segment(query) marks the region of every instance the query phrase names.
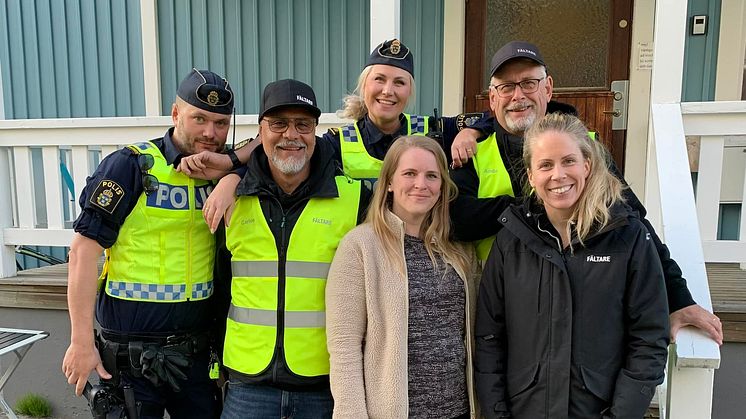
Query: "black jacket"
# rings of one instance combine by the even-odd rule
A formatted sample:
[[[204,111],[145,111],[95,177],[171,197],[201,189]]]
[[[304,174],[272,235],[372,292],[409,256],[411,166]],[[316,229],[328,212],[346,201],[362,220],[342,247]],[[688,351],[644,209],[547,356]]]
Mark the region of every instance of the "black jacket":
[[[338,197],[338,192],[334,176],[342,174],[333,156],[333,150],[331,146],[317,137],[314,153],[311,159],[311,169],[309,178],[300,185],[290,194],[285,193],[273,179],[271,175],[267,156],[262,148],[258,147],[251,155],[246,173],[237,187],[236,194],[258,196],[264,216],[274,237],[280,259],[278,294],[278,304],[284,304],[284,263],[288,244],[295,224],[311,198],[328,197]],[[270,368],[264,374],[249,376],[230,370],[230,379],[257,384],[264,384],[290,391],[305,390],[321,390],[329,388],[328,376],[316,377],[302,377],[291,372],[287,367],[282,346],[277,344]],[[231,277],[230,259],[232,254],[225,248],[225,239],[223,230],[217,260],[221,280],[229,282]],[[363,186],[358,209],[358,224],[362,221],[371,196],[371,191]],[[229,296],[223,296],[224,311],[227,317],[227,304],[230,300]],[[276,342],[282,342],[283,338],[279,331]]]
[[[574,252],[560,247],[559,237],[543,212],[531,213],[523,206],[511,206],[498,219],[502,225],[484,269],[477,307],[475,364],[477,390],[483,414],[488,418],[600,418],[602,413],[615,418],[642,418],[656,387],[663,379],[669,335],[667,306],[661,265],[647,229],[625,204],[612,207],[612,219],[608,225],[585,240],[585,246],[573,242]]]
[[[456,239],[464,241],[473,241],[495,235],[501,226],[498,220],[501,213],[516,200],[507,196],[492,198],[478,198],[479,179],[471,160],[464,167],[452,171],[451,175],[459,190],[458,197],[451,204],[451,215]],[[650,223],[645,219],[646,209],[629,187],[622,192],[627,204],[640,214],[640,218],[650,233],[660,258],[665,277],[670,312],[695,304],[679,266],[671,257],[667,246],[663,244]],[[507,133],[493,117],[493,126],[502,158],[510,175],[515,197],[522,197],[526,174],[522,158],[524,138]],[[547,113],[556,112],[576,114],[575,109],[569,105],[550,101],[547,108]],[[610,171],[627,186],[621,173],[612,161]]]

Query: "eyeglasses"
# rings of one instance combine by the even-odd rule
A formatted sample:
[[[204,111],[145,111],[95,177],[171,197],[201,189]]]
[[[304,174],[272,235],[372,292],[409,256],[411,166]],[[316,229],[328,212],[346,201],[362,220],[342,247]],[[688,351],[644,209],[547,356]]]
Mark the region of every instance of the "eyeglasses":
[[[513,82],[504,83],[497,85],[490,85],[491,88],[495,88],[499,96],[504,98],[509,97],[513,95],[517,86],[519,86],[523,93],[533,93],[537,91],[540,83],[545,77],[535,79],[528,79],[521,81],[517,83]]]
[[[296,131],[300,134],[309,134],[315,131],[316,120],[309,118],[265,118],[264,117],[271,132],[277,133],[282,133],[286,132],[292,122]]]
[[[142,175],[142,184],[146,195],[150,195],[151,193],[156,192],[159,188],[159,182],[157,178],[153,175],[147,172],[154,166],[154,159],[152,155],[148,154],[138,154],[138,164],[140,171]]]

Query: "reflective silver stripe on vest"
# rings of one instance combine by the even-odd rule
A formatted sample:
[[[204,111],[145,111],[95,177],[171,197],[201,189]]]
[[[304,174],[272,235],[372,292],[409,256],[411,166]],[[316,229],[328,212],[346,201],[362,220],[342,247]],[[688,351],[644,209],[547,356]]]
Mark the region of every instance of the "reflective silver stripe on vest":
[[[232,261],[232,277],[278,277],[278,262],[274,261]],[[327,279],[330,263],[316,262],[287,261],[285,266],[286,270],[286,277],[299,277],[304,278]]]
[[[277,312],[274,310],[269,310],[239,307],[231,304],[227,318],[240,323],[262,326],[277,327]],[[325,328],[325,311],[286,311],[284,314],[284,326],[287,328]]]

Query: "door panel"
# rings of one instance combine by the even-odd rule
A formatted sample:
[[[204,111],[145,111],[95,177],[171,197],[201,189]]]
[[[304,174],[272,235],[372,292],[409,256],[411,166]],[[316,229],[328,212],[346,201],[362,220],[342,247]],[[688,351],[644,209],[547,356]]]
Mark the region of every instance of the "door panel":
[[[624,168],[624,149],[626,130],[612,130],[612,114],[614,94],[610,89],[612,80],[624,80],[628,78],[631,34],[632,0],[539,0],[531,2],[520,0],[467,0],[466,7],[465,95],[464,105],[467,112],[488,110],[489,61],[496,50],[509,40],[525,40],[536,44],[541,50],[548,68],[548,73],[553,76],[555,89],[553,99],[573,105],[578,109],[579,116],[590,129],[596,132],[607,146],[620,169]]]

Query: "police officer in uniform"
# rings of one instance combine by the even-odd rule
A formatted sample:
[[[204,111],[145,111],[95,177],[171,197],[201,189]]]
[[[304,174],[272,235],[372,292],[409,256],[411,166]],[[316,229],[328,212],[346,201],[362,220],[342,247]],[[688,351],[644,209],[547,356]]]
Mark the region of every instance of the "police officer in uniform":
[[[232,273],[231,302],[227,320],[223,362],[228,371],[228,385],[222,418],[326,418],[332,416],[333,402],[329,385],[329,357],[326,346],[325,317],[325,287],[328,270],[339,242],[346,233],[361,221],[371,193],[361,183],[342,174],[333,160],[334,149],[329,142],[317,141],[315,130],[320,113],[312,87],[298,81],[288,79],[270,83],[264,90],[259,117],[259,131],[263,143],[251,154],[247,171],[237,188],[237,201],[229,225],[225,230],[227,250],[219,252],[219,266]]]
[[[210,182],[191,178],[174,170],[182,157],[206,150],[217,152],[224,149],[234,102],[231,87],[224,78],[210,71],[193,69],[179,85],[171,115],[174,125],[160,138],[128,146],[106,157],[88,180],[79,200],[82,211],[74,225],[75,233],[69,253],[68,302],[71,324],[71,342],[63,360],[62,371],[79,396],[92,369],[115,386],[132,388],[142,418],[162,418],[165,410],[174,418],[211,418],[219,413],[216,385],[209,377],[211,358],[209,331],[215,328],[213,268],[215,253],[214,239],[200,213],[212,186]],[[101,282],[97,286],[97,263],[104,249],[106,257]],[[94,336],[93,304],[101,331]]]
[[[487,258],[495,234],[500,227],[499,219],[501,214],[514,199],[525,196],[523,186],[526,170],[522,162],[524,132],[549,112],[575,113],[575,109],[568,105],[551,101],[553,89],[553,78],[547,72],[544,60],[538,48],[529,42],[513,41],[506,44],[497,51],[491,60],[490,103],[495,118],[488,118],[493,127],[487,131],[491,134],[477,144],[475,157],[459,169],[453,171],[452,176],[459,189],[459,195],[452,205],[451,211],[456,237],[461,240],[480,240],[477,248],[478,256],[483,260]],[[648,221],[642,218],[654,241],[664,270],[670,312],[671,336],[673,341],[678,329],[688,324],[702,329],[718,342],[722,344],[722,329],[721,320],[694,302],[678,264],[671,258],[667,247],[661,241]],[[644,217],[647,211],[631,189],[625,188],[624,193],[625,202]],[[617,167],[611,162],[610,170],[627,185]]]

